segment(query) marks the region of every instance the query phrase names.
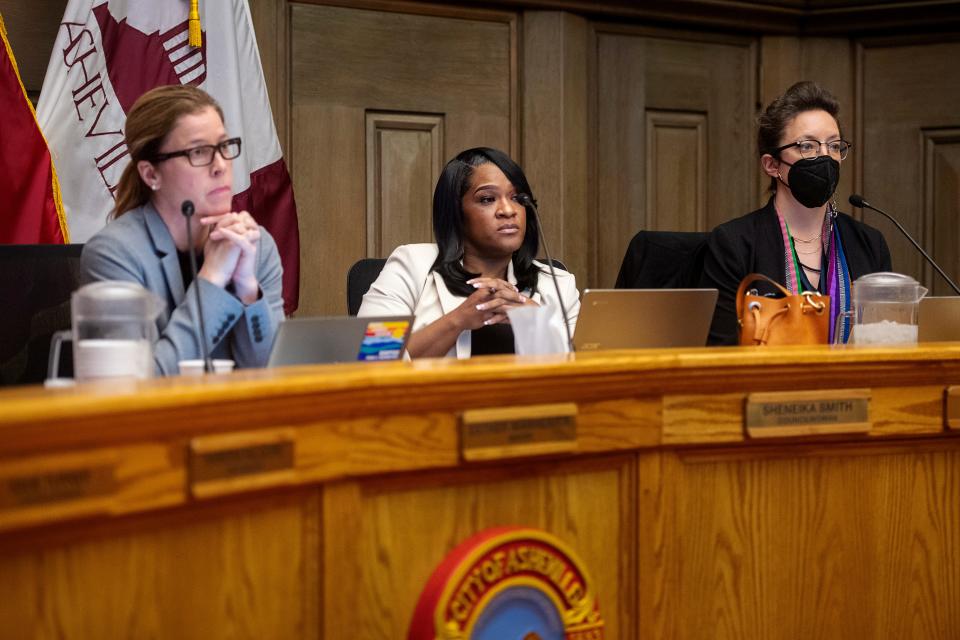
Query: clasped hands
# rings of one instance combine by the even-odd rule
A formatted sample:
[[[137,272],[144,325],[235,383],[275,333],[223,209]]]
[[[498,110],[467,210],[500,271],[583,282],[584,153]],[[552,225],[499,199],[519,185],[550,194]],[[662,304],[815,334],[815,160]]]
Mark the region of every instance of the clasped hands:
[[[259,285],[256,275],[257,249],[260,236],[260,227],[248,212],[242,211],[200,217],[201,224],[212,227],[204,245],[204,261],[199,275],[217,286],[225,287],[232,282],[235,295],[245,304],[250,304],[259,298]]]
[[[503,323],[509,323],[507,310],[527,305],[540,306],[527,296],[522,295],[516,286],[506,281],[495,278],[480,277],[468,280],[467,284],[473,286],[476,290],[455,311],[460,317],[463,330],[473,330],[488,325]]]

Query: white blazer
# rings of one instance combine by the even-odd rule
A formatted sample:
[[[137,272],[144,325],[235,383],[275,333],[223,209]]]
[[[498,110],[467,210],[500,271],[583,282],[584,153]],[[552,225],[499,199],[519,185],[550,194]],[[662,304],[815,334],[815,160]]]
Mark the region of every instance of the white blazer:
[[[423,244],[400,245],[390,256],[380,274],[363,298],[358,316],[415,315],[413,331],[417,331],[457,308],[467,298],[450,293],[441,275],[430,270],[439,253],[437,244]],[[573,274],[560,269],[555,269],[564,304],[567,310],[567,320],[572,335],[580,308],[579,294]],[[555,288],[544,264],[534,261],[543,270],[538,279],[537,293],[530,297],[540,305],[548,305],[560,314]],[[454,348],[448,352],[447,357],[469,358],[471,353],[471,330],[461,332]],[[507,281],[516,284],[512,261],[508,266]],[[529,292],[520,292],[529,296]]]

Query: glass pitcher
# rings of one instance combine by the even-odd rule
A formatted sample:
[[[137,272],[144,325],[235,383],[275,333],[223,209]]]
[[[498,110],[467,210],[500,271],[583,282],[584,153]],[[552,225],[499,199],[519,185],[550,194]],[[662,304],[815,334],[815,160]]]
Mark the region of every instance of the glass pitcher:
[[[860,345],[895,344],[916,344],[918,335],[918,312],[920,299],[927,293],[927,289],[910,276],[891,272],[877,272],[860,277],[852,285],[852,305],[848,316],[852,324],[849,343]]]
[[[155,295],[136,283],[115,281],[102,281],[83,286],[72,294],[72,332],[75,379],[79,381],[119,377],[148,378],[154,374],[153,345],[157,339],[156,317],[162,312],[165,303]]]

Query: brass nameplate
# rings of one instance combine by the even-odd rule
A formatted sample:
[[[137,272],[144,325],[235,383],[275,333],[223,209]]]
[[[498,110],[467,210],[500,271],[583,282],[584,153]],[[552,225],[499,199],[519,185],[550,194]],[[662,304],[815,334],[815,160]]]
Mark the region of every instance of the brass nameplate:
[[[577,450],[577,406],[574,402],[504,408],[467,410],[461,416],[461,452],[464,460],[471,461],[542,455]]]
[[[945,421],[947,429],[960,430],[960,386],[947,386],[946,393]]]
[[[841,389],[793,392],[757,393],[747,395],[745,422],[746,432],[751,438],[782,437],[845,433],[865,433],[870,431],[869,409],[871,393],[869,389]]]
[[[0,509],[19,508],[74,501],[110,494],[116,488],[115,465],[101,465],[97,466],[57,470],[40,473],[9,476],[0,479]]]
[[[239,447],[208,451],[193,451],[190,460],[190,475],[192,483],[198,483],[231,479],[292,469],[294,464],[294,444],[290,441],[246,445]]]

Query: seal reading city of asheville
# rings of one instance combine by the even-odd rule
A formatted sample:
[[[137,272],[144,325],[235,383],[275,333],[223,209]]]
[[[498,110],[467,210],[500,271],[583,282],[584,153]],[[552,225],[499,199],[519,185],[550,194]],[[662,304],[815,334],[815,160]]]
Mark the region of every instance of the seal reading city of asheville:
[[[583,564],[571,549],[554,536],[538,529],[515,527],[499,527],[483,531],[463,542],[447,555],[428,580],[416,607],[407,640],[600,640],[604,638],[602,620],[592,581]]]

